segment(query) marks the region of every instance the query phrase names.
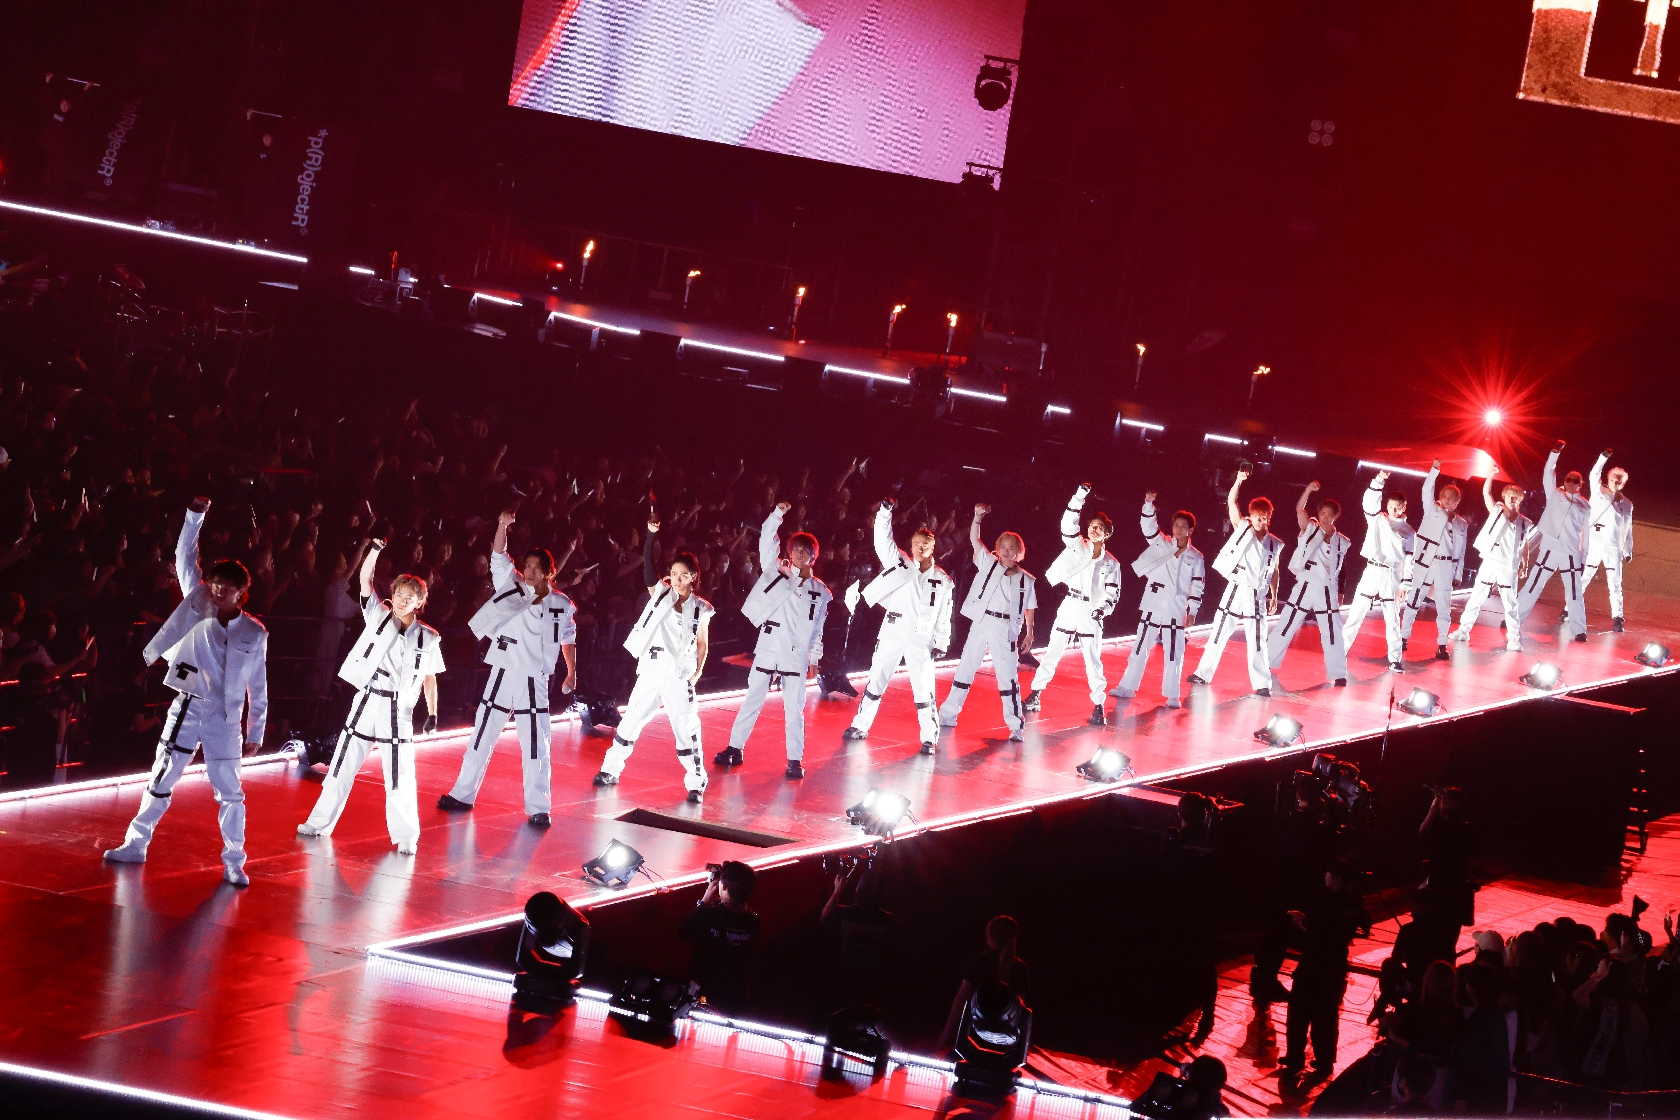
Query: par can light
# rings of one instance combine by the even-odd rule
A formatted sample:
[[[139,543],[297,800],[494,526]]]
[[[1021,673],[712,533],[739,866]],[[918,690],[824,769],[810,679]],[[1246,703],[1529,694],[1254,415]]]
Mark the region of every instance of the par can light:
[[[1254,740],[1273,746],[1287,746],[1304,739],[1304,732],[1301,724],[1294,719],[1280,713],[1274,713],[1264,727],[1254,733]]]
[[[1560,669],[1554,665],[1542,662],[1536,663],[1532,669],[1520,678],[1520,683],[1532,688],[1544,690],[1553,690],[1560,686],[1562,682]]]
[[[583,871],[587,879],[605,886],[620,887],[626,886],[638,871],[642,870],[645,861],[643,856],[632,847],[614,839],[607,846],[600,855],[583,864]]]
[[[1420,687],[1415,687],[1407,697],[1398,704],[1401,709],[1411,714],[1427,718],[1437,713],[1441,706],[1440,697]]]
[[[910,803],[902,794],[871,788],[861,801],[846,811],[847,822],[860,827],[868,834],[887,838],[909,813]]]
[[[1078,775],[1090,781],[1109,782],[1121,780],[1133,776],[1135,772],[1129,757],[1118,750],[1108,747],[1099,747],[1090,759],[1079,764],[1075,769]]]
[[[1671,659],[1670,649],[1657,642],[1650,642],[1636,655],[1636,659],[1640,664],[1650,667],[1657,668],[1666,665]]]

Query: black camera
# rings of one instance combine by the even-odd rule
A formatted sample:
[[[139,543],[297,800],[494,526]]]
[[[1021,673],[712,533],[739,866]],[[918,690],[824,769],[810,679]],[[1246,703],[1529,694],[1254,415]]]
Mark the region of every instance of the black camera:
[[[873,869],[877,850],[876,846],[872,845],[858,853],[825,853],[822,858],[822,869],[826,875],[844,875],[848,877],[860,867],[867,869]]]
[[[1276,803],[1280,814],[1290,811],[1304,792],[1324,806],[1326,820],[1340,831],[1351,824],[1369,824],[1375,814],[1376,794],[1361,778],[1358,764],[1338,759],[1329,753],[1320,752],[1314,755],[1311,769],[1298,771],[1277,784]]]

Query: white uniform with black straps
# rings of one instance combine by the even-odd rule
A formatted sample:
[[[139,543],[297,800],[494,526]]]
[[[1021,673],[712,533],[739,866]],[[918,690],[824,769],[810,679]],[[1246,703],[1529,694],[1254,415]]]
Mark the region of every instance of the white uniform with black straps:
[[[1462,611],[1458,625],[1448,637],[1467,641],[1478,618],[1483,604],[1491,594],[1500,598],[1506,624],[1506,650],[1518,652],[1521,648],[1517,581],[1524,541],[1534,524],[1522,514],[1510,519],[1501,505],[1490,513],[1474,542],[1481,560],[1475,583]]]
[[[1543,590],[1554,574],[1559,576],[1563,587],[1569,627],[1575,635],[1586,635],[1586,625],[1583,595],[1585,583],[1584,574],[1591,509],[1590,500],[1578,494],[1570,494],[1559,487],[1556,472],[1560,452],[1554,450],[1548,457],[1543,476],[1547,504],[1538,525],[1539,540],[1534,563],[1519,595],[1518,612],[1525,622]],[[1592,469],[1592,477],[1596,479],[1602,472],[1607,460],[1601,454]]]
[[[380,746],[388,831],[393,844],[413,847],[420,834],[413,743],[414,712],[426,677],[445,671],[438,631],[417,619],[404,628],[398,623],[389,603],[373,595],[361,600],[365,628],[339,670],[339,677],[358,687],[319,796],[305,826],[318,835],[329,835],[340,817],[369,750]]]
[[[163,682],[178,693],[166,716],[152,774],[120,849],[129,859],[141,860],[168,805],[174,788],[200,747],[218,808],[224,866],[230,875],[243,874],[246,813],[240,771],[243,743],[263,741],[267,714],[266,667],[267,629],[244,612],[225,624],[220,621],[200,569],[198,540],[205,513],[188,509],[179,537],[176,557],[177,575],[184,597],[142,653],[147,664],[166,658],[170,665]]]
[[[1066,592],[1058,607],[1046,649],[1031,684],[1032,692],[1041,692],[1052,680],[1068,644],[1078,644],[1084,663],[1091,704],[1103,704],[1107,686],[1100,655],[1104,623],[1118,605],[1121,593],[1121,565],[1106,549],[1094,556],[1092,543],[1081,533],[1081,516],[1088,492],[1083,486],[1077,490],[1062,513],[1060,532],[1065,548],[1047,568],[1044,576],[1050,584],[1065,586]]]
[[[1632,556],[1633,503],[1623,494],[1609,495],[1602,490],[1602,469],[1606,460],[1601,457],[1595,465],[1589,479],[1590,497],[1585,568],[1581,579],[1582,593],[1602,566],[1606,577],[1613,620],[1624,619],[1624,602],[1622,580],[1622,567]]]
[[[621,773],[633,751],[636,740],[663,705],[673,730],[676,754],[684,769],[684,787],[691,792],[704,792],[708,782],[703,758],[697,698],[691,678],[698,667],[698,637],[716,611],[711,604],[693,593],[680,603],[667,583],[660,583],[623,645],[639,660],[636,680],[601,770],[616,779]]]
[[[947,650],[951,636],[952,580],[937,564],[924,569],[896,546],[892,534],[892,510],[884,505],[876,511],[873,532],[875,548],[883,569],[864,589],[863,600],[886,611],[875,646],[868,680],[851,728],[867,734],[888,684],[901,662],[907,669],[922,744],[936,742],[939,735],[934,703],[935,681],[934,650]]]
[[[1211,633],[1194,675],[1202,681],[1212,682],[1226,644],[1239,628],[1243,630],[1247,643],[1247,663],[1252,688],[1270,688],[1271,678],[1268,644],[1268,618],[1266,608],[1272,579],[1281,559],[1283,542],[1269,533],[1261,537],[1246,518],[1228,539],[1216,557],[1213,566],[1228,582],[1213,620]]]
[[[1339,590],[1342,567],[1352,548],[1350,539],[1332,527],[1326,528],[1314,517],[1302,532],[1289,564],[1296,581],[1290,594],[1280,607],[1279,623],[1271,638],[1269,654],[1271,667],[1275,671],[1283,662],[1287,649],[1300,629],[1309,622],[1319,629],[1328,681],[1345,681],[1347,674],[1346,645],[1339,606]]]
[[[947,697],[939,709],[939,720],[942,726],[955,726],[984,657],[990,654],[1000,695],[1004,720],[1012,733],[1022,731],[1024,724],[1018,674],[1019,669],[1018,644],[1027,610],[1036,610],[1036,577],[1018,566],[1011,573],[997,556],[980,542],[976,528],[972,542],[977,573],[969,588],[960,611],[971,623]]]
[[[1135,574],[1144,580],[1138,632],[1116,693],[1122,697],[1135,695],[1153,650],[1159,645],[1163,654],[1162,690],[1169,707],[1181,706],[1182,672],[1186,643],[1186,618],[1193,620],[1199,611],[1205,588],[1205,564],[1201,552],[1188,543],[1181,554],[1172,534],[1160,531],[1155,504],[1144,502],[1139,526],[1149,544],[1132,565]]]
[[[785,511],[773,507],[759,533],[760,576],[743,604],[742,612],[759,630],[746,690],[731,731],[729,746],[742,751],[773,685],[782,691],[788,760],[802,760],[804,749],[804,711],[808,668],[822,660],[822,633],[832,595],[824,583],[813,575],[803,578],[790,560],[781,557],[779,531]]]
[[[1451,596],[1453,587],[1462,577],[1469,537],[1467,519],[1450,513],[1437,504],[1435,497],[1439,468],[1432,466],[1422,485],[1423,516],[1414,538],[1410,584],[1403,612],[1402,639],[1409,639],[1415,620],[1426,601],[1434,601],[1439,645],[1445,645],[1451,626]]]
[[[1387,661],[1392,665],[1401,661],[1402,645],[1400,612],[1406,593],[1406,582],[1415,533],[1407,521],[1390,518],[1384,510],[1384,483],[1374,479],[1363,495],[1362,504],[1368,529],[1360,551],[1367,564],[1348,608],[1343,631],[1348,648],[1355,642],[1365,616],[1373,610],[1380,611],[1384,620]]]
[[[518,577],[511,557],[505,552],[491,552],[493,594],[468,623],[476,637],[491,639],[483,659],[490,669],[456,783],[448,795],[461,804],[473,805],[483,782],[498,738],[510,719],[516,724],[522,764],[524,809],[528,816],[551,811],[551,741],[550,682],[564,646],[576,644],[575,607],[567,595],[552,589],[541,599]]]

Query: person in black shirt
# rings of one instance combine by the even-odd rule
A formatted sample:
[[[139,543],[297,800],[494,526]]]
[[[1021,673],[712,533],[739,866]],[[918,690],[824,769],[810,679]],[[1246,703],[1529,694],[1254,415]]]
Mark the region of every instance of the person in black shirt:
[[[823,928],[839,930],[839,958],[842,969],[853,974],[872,973],[879,965],[884,946],[897,917],[880,906],[882,879],[879,873],[859,864],[848,874],[835,874],[833,891],[819,916]],[[855,885],[854,901],[849,904],[840,902],[849,883]]]
[[[1266,903],[1267,912],[1262,943],[1256,950],[1250,980],[1253,999],[1259,1005],[1287,1000],[1288,992],[1277,979],[1293,928],[1289,913],[1304,906],[1318,887],[1323,869],[1332,856],[1335,837],[1334,827],[1326,821],[1323,799],[1310,782],[1296,785],[1292,810],[1278,821]]]
[[[1357,930],[1366,925],[1366,916],[1352,882],[1351,872],[1338,862],[1324,873],[1323,886],[1304,911],[1291,912],[1302,956],[1294,974],[1286,1023],[1287,1050],[1281,1064],[1282,1088],[1287,1092],[1299,1088],[1310,1031],[1314,1056],[1312,1081],[1328,1079],[1334,1065],[1339,1027],[1339,1011],[1347,980],[1349,946]]]
[[[1473,924],[1473,893],[1468,881],[1469,862],[1475,843],[1474,830],[1467,816],[1464,795],[1461,789],[1449,786],[1436,791],[1419,833],[1423,859],[1424,885],[1434,889],[1462,925]]]
[[[751,867],[738,861],[726,861],[715,872],[697,907],[685,918],[678,932],[681,939],[692,943],[689,977],[698,983],[708,1003],[730,1014],[742,1010],[747,990],[745,968],[747,958],[760,933],[760,917],[746,906],[755,886],[756,875]]]
[[[962,982],[954,999],[937,1047],[940,1051],[949,1050],[954,1043],[963,1011],[974,992],[985,984],[996,982],[1005,984],[1017,995],[1024,999],[1030,991],[1029,971],[1025,962],[1016,955],[1015,948],[1019,930],[1014,918],[1000,914],[989,921],[986,928],[987,950],[974,955],[965,963]]]

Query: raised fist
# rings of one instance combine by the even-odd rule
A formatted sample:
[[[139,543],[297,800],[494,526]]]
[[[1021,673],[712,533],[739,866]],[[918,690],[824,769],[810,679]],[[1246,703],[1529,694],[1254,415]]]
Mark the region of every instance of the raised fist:
[[[792,508],[791,503],[784,501],[777,503],[776,509],[784,514]]]
[[[1158,496],[1158,491],[1151,490],[1146,492],[1145,497],[1145,502],[1149,504],[1153,505]]]
[[[1391,476],[1391,472],[1386,470],[1378,472],[1375,480],[1380,484],[1385,484]]]
[[[1441,459],[1437,458],[1432,461],[1431,470],[1439,471],[1441,464]]]
[[[657,516],[650,516],[647,522],[647,528],[650,534],[657,534],[660,530],[660,522]]]
[[[1560,439],[1555,444],[1553,448],[1553,454],[1561,453],[1566,448],[1566,441]]]
[[[1305,488],[1308,493],[1315,492],[1321,488],[1321,484],[1318,480],[1310,481]]]
[[[189,505],[189,509],[195,512],[204,513],[210,508],[211,502],[208,497],[201,496],[193,498]]]
[[[509,509],[501,512],[498,516],[497,522],[499,528],[505,528],[515,522],[517,518],[516,511]]]
[[[1613,448],[1606,447],[1601,453],[1601,457],[1607,460],[1613,455]]]
[[[974,508],[974,512],[976,520],[983,519],[991,510],[990,504],[977,503]]]
[[[370,546],[372,551],[377,552],[381,551],[386,547],[388,542],[384,539],[375,538],[370,541]]]
[[[1079,484],[1078,489],[1080,493],[1089,493],[1092,488],[1091,484],[1087,482],[1083,482]]]

